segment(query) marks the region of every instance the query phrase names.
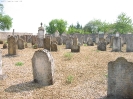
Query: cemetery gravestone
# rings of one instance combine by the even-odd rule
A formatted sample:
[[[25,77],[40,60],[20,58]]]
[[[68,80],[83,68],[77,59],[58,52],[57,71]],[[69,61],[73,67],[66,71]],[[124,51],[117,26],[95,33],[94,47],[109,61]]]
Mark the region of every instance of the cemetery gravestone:
[[[44,49],[46,49],[50,51],[51,51],[51,37],[49,36],[50,37],[46,36],[48,37],[44,38]]]
[[[24,40],[20,38],[17,40],[18,48],[19,49],[24,49]]]
[[[87,39],[87,45],[90,46],[94,46],[93,39],[89,37]]]
[[[8,38],[8,54],[11,55],[16,55],[17,53],[17,47],[15,37],[12,36]]]
[[[112,61],[108,63],[108,86],[107,95],[109,96],[113,96],[114,98],[112,99],[133,99],[133,64],[132,62],[128,62],[125,58],[121,57],[120,57],[115,60],[117,61]]]
[[[113,40],[113,44],[112,51],[116,52],[120,52],[121,50],[121,38],[119,37],[114,37]]]
[[[131,35],[129,36],[128,37],[126,43],[126,52],[133,52],[133,36]]]
[[[104,38],[100,38],[100,39],[97,45],[97,49],[101,51],[106,51],[106,43]]]
[[[58,50],[57,45],[58,44],[52,41],[51,42],[51,51],[57,51]]]
[[[52,56],[49,52],[48,50],[44,49],[45,50],[41,50],[35,51],[35,52],[33,56],[32,60],[33,74],[34,82],[38,83],[44,86],[52,85],[54,82],[54,61]]]
[[[63,41],[61,37],[56,37],[56,40],[58,45],[62,45]]]
[[[73,45],[71,47],[71,52],[80,52],[80,46],[78,44],[78,38],[75,36],[73,39]]]
[[[73,45],[73,41],[71,37],[69,37],[66,41],[66,49],[71,49],[72,45]]]

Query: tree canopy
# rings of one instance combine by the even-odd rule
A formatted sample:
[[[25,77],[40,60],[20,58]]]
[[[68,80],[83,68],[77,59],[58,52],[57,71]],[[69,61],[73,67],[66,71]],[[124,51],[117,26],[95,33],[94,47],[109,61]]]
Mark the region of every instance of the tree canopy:
[[[61,34],[66,31],[67,26],[67,22],[61,19],[53,19],[55,20],[51,20],[49,23],[49,26],[46,26],[46,31],[51,34],[55,33],[57,30],[58,30],[60,34]]]
[[[10,29],[12,26],[12,18],[8,15],[3,15],[3,9],[4,7],[1,3],[0,5],[0,30],[4,30],[2,31],[6,30],[10,30]]]

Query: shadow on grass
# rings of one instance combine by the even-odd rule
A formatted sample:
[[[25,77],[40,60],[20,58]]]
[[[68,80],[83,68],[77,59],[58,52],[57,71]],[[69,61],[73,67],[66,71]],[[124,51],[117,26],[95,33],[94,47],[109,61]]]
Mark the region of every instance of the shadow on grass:
[[[42,86],[32,81],[28,82],[22,83],[15,85],[13,85],[5,89],[5,92],[13,93],[14,92],[20,92],[33,90],[39,88],[43,87]]]

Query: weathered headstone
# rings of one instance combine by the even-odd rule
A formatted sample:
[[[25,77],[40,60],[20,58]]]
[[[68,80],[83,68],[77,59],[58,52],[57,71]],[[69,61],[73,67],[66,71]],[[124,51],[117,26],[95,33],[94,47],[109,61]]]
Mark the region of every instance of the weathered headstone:
[[[59,35],[58,29],[54,34],[54,37],[58,37]]]
[[[11,55],[16,55],[17,53],[17,48],[16,41],[15,37],[12,36],[8,38],[8,54]]]
[[[131,35],[127,37],[126,46],[126,52],[133,52],[133,36]]]
[[[72,45],[73,45],[73,41],[71,37],[67,39],[66,42],[66,49],[71,49]]]
[[[58,45],[62,45],[63,43],[63,41],[61,37],[56,37],[56,42],[57,40]]]
[[[43,48],[44,47],[43,40],[45,38],[44,35],[45,37],[44,31],[44,27],[43,29],[42,24],[41,22],[41,27],[38,28],[38,34],[37,38],[38,36],[37,40],[38,44],[37,42],[38,48]]]
[[[73,45],[78,45],[78,39],[79,38],[75,37],[73,39]]]
[[[37,42],[37,36],[33,35],[32,36],[32,45],[35,45]]]
[[[71,52],[80,52],[80,46],[78,45],[72,45],[71,48]]]
[[[101,37],[97,45],[97,49],[101,51],[106,51],[106,43],[104,38],[102,39]]]
[[[57,51],[58,50],[57,45],[58,44],[53,41],[51,41],[51,51]]]
[[[90,46],[94,46],[93,39],[89,37],[87,39],[87,45]]]
[[[50,51],[51,51],[51,37],[49,36],[50,37],[46,36],[48,37],[44,38],[44,49],[46,49]]]
[[[112,51],[116,52],[120,52],[121,50],[121,38],[119,37],[114,37],[113,40],[113,44]]]
[[[117,61],[112,61],[108,63],[108,83],[107,96],[111,96],[115,98],[109,98],[112,99],[133,99],[133,64],[132,62],[128,62],[125,58],[121,57],[120,57],[115,60]]]
[[[48,50],[44,49],[45,50],[41,50],[35,51],[35,52],[32,58],[33,75],[34,81],[35,82],[44,86],[52,85],[54,82],[54,61],[52,56],[49,52]]]
[[[112,48],[113,44],[113,42],[114,36],[110,36],[110,48]]]
[[[24,49],[24,40],[20,38],[17,40],[18,48],[19,49]]]

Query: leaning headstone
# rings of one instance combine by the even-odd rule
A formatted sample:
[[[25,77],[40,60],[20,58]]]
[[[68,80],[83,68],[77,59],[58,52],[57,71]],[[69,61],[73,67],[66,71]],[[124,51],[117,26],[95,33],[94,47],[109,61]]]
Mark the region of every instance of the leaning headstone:
[[[106,51],[106,44],[105,39],[100,38],[100,39],[97,45],[97,49],[101,51]]]
[[[114,37],[113,40],[113,44],[112,51],[115,52],[120,52],[121,50],[121,38],[119,37]]]
[[[107,96],[110,97],[114,97],[112,98],[108,98],[111,99],[133,99],[133,64],[132,62],[128,62],[125,58],[121,57],[118,58],[114,61],[112,61],[108,63],[108,83]]]
[[[51,37],[49,36],[50,37],[46,36],[48,37],[44,38],[44,49],[46,49],[50,51],[51,51]]]
[[[44,49],[45,50],[41,50],[35,51],[35,52],[32,58],[33,75],[34,82],[35,82],[41,85],[45,86],[52,85],[54,82],[54,61],[52,56],[49,52],[48,50]]]
[[[17,40],[18,48],[19,49],[24,49],[24,40],[20,38]]]
[[[12,36],[8,38],[8,55],[16,55],[17,53],[17,48],[16,41],[15,37]]]
[[[0,49],[0,80],[3,80],[7,77],[5,76],[7,75],[3,74],[2,67],[2,51]]]

